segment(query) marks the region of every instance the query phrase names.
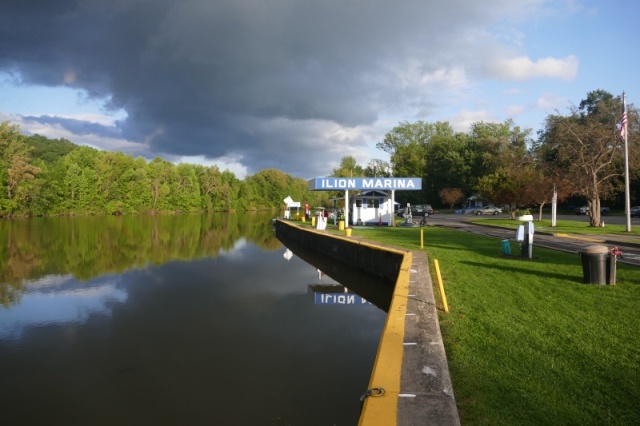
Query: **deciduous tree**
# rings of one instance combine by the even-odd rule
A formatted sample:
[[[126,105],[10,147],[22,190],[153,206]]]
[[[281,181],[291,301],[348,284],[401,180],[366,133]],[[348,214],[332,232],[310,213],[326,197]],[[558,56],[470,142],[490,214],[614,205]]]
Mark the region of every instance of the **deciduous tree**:
[[[620,191],[624,168],[624,142],[620,135],[619,125],[622,114],[622,102],[620,97],[614,97],[601,89],[587,94],[587,99],[583,100],[578,107],[571,107],[569,115],[563,116],[558,114],[547,117],[544,130],[540,134],[537,148],[543,158],[563,170],[565,175],[574,185],[573,194],[586,197],[589,206],[592,226],[601,226],[600,212],[601,200],[612,197],[616,191]],[[638,114],[634,106],[628,106],[627,111],[629,123],[629,167],[631,172],[637,173],[639,165]]]

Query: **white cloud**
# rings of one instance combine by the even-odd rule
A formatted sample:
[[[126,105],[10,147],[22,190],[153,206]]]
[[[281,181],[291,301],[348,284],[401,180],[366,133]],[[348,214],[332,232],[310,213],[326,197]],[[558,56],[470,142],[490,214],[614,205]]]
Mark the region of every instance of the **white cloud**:
[[[521,56],[509,59],[501,59],[495,60],[486,67],[489,74],[490,75],[502,80],[508,80],[523,81],[535,78],[556,78],[564,80],[573,80],[577,76],[579,63],[578,58],[572,55],[562,59],[550,57],[540,59],[535,62],[526,56]]]
[[[545,92],[535,101],[535,107],[539,108],[546,112],[553,112],[554,110],[562,108],[568,106],[568,101],[563,97],[554,93]]]
[[[404,64],[396,70],[397,81],[400,88],[430,88],[437,87],[441,90],[447,88],[463,88],[469,86],[469,82],[463,67],[458,66],[448,67],[440,67],[433,70],[428,70],[423,62],[416,59],[413,59]]]
[[[512,118],[522,113],[525,109],[526,108],[520,105],[508,105],[506,109],[508,116]]]
[[[174,163],[185,163],[202,165],[206,167],[217,166],[221,171],[228,170],[234,174],[239,179],[244,179],[248,173],[248,169],[242,162],[242,157],[226,156],[213,159],[209,159],[202,155],[198,155],[196,156],[183,156],[177,161]]]
[[[33,119],[26,118],[19,115],[7,114],[0,113],[0,120],[7,120],[19,125],[23,133],[28,134],[39,134],[54,139],[66,139],[77,145],[86,145],[100,150],[121,152],[132,155],[143,155],[148,152],[148,146],[144,144],[116,137],[102,136],[95,133],[76,134],[59,124],[38,121],[37,116]],[[55,116],[60,119],[69,118],[85,122],[110,125],[111,117],[102,117],[88,114],[79,116],[75,115],[72,117]],[[82,118],[91,118],[91,120],[85,120]]]
[[[449,119],[451,125],[455,131],[464,132],[469,131],[472,124],[480,121],[487,122],[491,122],[496,121],[492,113],[486,110],[475,110],[477,111],[462,110],[459,114]]]

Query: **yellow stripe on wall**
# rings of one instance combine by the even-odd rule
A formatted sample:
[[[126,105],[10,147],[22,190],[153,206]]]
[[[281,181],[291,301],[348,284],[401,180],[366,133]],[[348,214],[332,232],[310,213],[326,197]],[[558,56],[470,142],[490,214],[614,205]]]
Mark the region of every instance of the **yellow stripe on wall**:
[[[397,425],[398,396],[400,392],[401,374],[403,360],[405,324],[412,257],[411,253],[405,253],[404,257],[396,283],[391,304],[378,349],[368,389],[377,388],[384,388],[384,395],[377,397],[372,396],[365,399],[359,422],[360,426],[382,425],[387,426]]]

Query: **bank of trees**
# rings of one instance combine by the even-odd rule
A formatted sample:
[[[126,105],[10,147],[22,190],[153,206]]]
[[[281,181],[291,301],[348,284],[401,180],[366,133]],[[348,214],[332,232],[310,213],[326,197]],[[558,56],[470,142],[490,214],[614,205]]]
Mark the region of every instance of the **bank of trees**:
[[[474,123],[468,133],[455,132],[448,123],[404,122],[393,128],[377,146],[390,156],[394,176],[418,176],[423,178],[423,190],[419,193],[404,192],[402,201],[439,203],[449,206],[455,204],[453,194],[481,194],[495,203],[512,207],[512,214],[519,207],[541,207],[551,202],[555,187],[559,200],[572,196],[584,197],[590,206],[592,226],[600,226],[600,201],[620,202],[624,179],[624,141],[619,134],[622,115],[622,99],[602,90],[587,93],[587,97],[565,115],[559,113],[548,116],[536,139],[529,129],[522,129],[511,120],[501,123]],[[632,106],[627,106],[629,166],[633,187],[637,187],[640,162],[640,141],[638,135],[638,110]],[[637,203],[640,199],[632,193],[632,200]]]
[[[530,129],[521,129],[512,119],[501,123],[474,123],[468,132],[455,132],[449,123],[403,122],[389,131],[377,147],[389,155],[390,161],[373,160],[364,168],[351,156],[344,157],[331,175],[343,177],[376,176],[414,176],[423,178],[423,190],[398,193],[397,199],[402,202],[439,204],[450,207],[461,204],[466,196],[479,193],[497,204],[511,206],[513,215],[518,207],[542,207],[550,202],[555,187],[560,201],[572,195],[586,199],[590,207],[592,225],[600,226],[600,202],[605,199],[611,204],[623,205],[624,161],[624,142],[620,135],[622,100],[601,89],[587,94],[586,98],[566,114],[557,113],[548,116],[541,131],[535,136]],[[273,169],[265,169],[241,181],[229,170],[188,164],[172,164],[160,158],[149,160],[75,145],[69,141],[21,135],[19,127],[3,121],[0,128],[0,215],[120,214],[247,210],[283,208],[282,200],[288,196],[313,206],[330,206],[328,199],[341,194],[308,191],[306,181]],[[631,104],[627,108],[629,165],[632,188],[637,188],[640,165],[640,146],[638,112]],[[636,190],[630,195],[634,204],[640,203]]]
[[[19,127],[4,121],[0,126],[0,216],[95,214],[148,214],[172,212],[225,211],[282,208],[284,198],[290,195],[295,200],[306,200],[318,205],[326,204],[327,194],[308,192],[306,181],[273,169],[267,169],[241,180],[228,170],[222,171],[217,167],[187,164],[174,164],[159,158],[148,161],[141,157],[136,158],[121,153],[101,151],[85,146],[78,146],[67,140],[48,139],[40,135],[26,136],[21,134]]]

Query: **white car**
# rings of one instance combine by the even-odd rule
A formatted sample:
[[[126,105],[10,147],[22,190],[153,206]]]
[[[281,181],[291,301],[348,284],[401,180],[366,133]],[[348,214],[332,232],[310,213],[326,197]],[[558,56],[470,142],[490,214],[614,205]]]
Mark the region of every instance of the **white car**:
[[[485,207],[478,208],[473,212],[477,215],[489,214],[496,215],[497,215],[502,213],[502,209],[498,207],[492,206],[483,206]]]

